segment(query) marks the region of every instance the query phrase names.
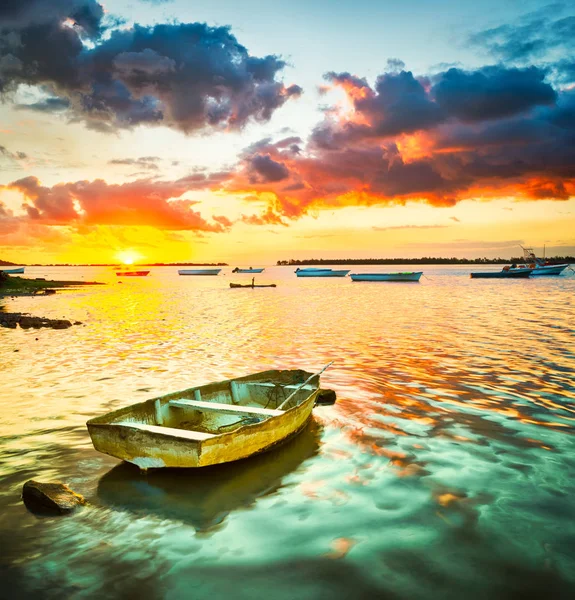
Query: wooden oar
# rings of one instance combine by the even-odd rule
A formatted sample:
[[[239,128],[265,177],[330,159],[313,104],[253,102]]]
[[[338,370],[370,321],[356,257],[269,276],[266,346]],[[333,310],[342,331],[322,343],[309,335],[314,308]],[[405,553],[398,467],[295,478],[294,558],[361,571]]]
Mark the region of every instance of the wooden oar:
[[[334,361],[331,362],[324,366],[319,372],[312,375],[303,383],[297,388],[277,407],[277,410],[281,410],[284,406],[288,404],[289,402],[295,395],[301,389],[315,377],[320,375],[328,368],[332,365]]]

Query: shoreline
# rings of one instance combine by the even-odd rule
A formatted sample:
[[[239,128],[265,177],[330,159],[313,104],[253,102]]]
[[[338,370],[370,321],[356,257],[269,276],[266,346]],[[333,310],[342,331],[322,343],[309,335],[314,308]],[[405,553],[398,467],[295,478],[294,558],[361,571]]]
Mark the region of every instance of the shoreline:
[[[74,325],[82,325],[80,321],[72,321],[65,319],[55,319],[33,316],[27,313],[3,312],[1,301],[6,298],[43,296],[56,293],[58,289],[72,288],[88,285],[105,285],[104,283],[96,282],[61,281],[39,279],[26,279],[5,274],[0,276],[0,327],[15,329],[19,326],[23,329],[36,329],[47,327],[54,329],[66,329]]]
[[[14,297],[43,295],[49,293],[54,293],[59,289],[78,287],[88,285],[106,285],[105,283],[99,282],[70,281],[66,280],[62,281],[48,280],[41,278],[29,279],[7,275],[4,277],[0,277],[0,299],[6,297]]]

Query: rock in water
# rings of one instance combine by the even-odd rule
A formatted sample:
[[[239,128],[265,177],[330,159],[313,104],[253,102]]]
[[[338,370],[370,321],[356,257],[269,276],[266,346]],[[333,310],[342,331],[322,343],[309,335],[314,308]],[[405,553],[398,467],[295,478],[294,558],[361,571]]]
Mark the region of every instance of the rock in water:
[[[335,391],[328,389],[320,389],[320,390],[316,399],[316,405],[331,405],[335,404],[336,400],[336,395]]]
[[[58,482],[54,483],[44,483],[33,480],[29,480],[23,485],[22,497],[27,508],[33,512],[41,512],[55,514],[65,514],[74,510],[77,506],[86,504],[84,497],[76,493],[66,485]]]

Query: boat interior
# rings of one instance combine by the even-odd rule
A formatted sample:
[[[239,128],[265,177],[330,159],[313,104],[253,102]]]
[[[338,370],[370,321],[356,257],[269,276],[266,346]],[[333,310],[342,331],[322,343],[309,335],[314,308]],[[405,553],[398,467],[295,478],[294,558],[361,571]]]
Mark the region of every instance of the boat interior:
[[[300,388],[313,374],[298,370],[294,371],[269,371],[245,377],[188,389],[127,407],[91,420],[92,424],[114,424],[159,433],[168,433],[194,440],[203,440],[238,429],[247,425],[257,424],[304,402],[319,386],[319,377],[315,377]]]

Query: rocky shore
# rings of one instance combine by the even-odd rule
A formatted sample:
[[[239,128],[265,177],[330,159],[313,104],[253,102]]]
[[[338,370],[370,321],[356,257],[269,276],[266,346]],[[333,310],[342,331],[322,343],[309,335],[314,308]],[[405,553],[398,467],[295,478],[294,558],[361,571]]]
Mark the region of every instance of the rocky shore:
[[[27,279],[19,277],[14,277],[0,271],[0,301],[3,297],[36,296],[56,293],[57,289],[76,287],[87,285],[105,285],[97,282],[59,281],[51,281],[43,279]],[[0,305],[0,327],[15,328],[19,326],[24,329],[49,327],[55,329],[64,329],[82,324],[79,320],[74,322],[64,319],[51,319],[20,313],[3,312]]]

